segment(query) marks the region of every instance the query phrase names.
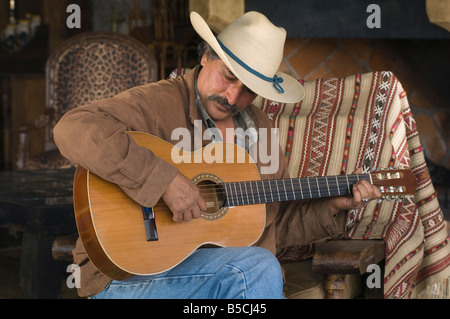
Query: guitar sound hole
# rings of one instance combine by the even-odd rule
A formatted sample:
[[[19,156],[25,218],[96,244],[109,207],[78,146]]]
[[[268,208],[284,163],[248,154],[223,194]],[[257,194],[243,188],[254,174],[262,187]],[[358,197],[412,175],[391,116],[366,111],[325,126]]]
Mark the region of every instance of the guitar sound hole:
[[[217,215],[218,212],[222,210],[225,202],[225,192],[222,186],[211,180],[202,180],[197,183],[197,185],[200,191],[201,196],[205,199],[207,205],[207,209],[203,213],[207,215]]]

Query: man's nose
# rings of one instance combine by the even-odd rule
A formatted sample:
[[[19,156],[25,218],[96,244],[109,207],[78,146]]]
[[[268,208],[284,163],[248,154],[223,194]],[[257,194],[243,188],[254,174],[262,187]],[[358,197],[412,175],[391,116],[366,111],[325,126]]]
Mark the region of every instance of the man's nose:
[[[226,91],[225,95],[228,101],[229,105],[236,105],[245,87],[243,83],[241,81],[237,81],[234,83],[230,84]]]

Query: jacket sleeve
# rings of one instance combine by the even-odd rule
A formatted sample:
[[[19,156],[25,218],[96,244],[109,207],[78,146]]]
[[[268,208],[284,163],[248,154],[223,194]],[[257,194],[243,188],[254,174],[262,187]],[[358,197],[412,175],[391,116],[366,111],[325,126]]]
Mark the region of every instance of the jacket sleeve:
[[[128,130],[151,132],[157,130],[158,123],[152,113],[152,108],[148,106],[148,100],[141,89],[134,89],[122,93],[113,98],[97,101],[91,104],[75,108],[64,115],[54,128],[54,138],[57,146],[63,156],[106,180],[118,185],[128,195],[143,206],[154,206],[160,198],[177,173],[177,169],[153,154],[149,149],[138,146],[126,132]]]
[[[341,212],[337,214],[335,219],[330,210],[328,200],[308,200],[304,201],[295,201],[281,205],[279,213],[275,222],[276,228],[276,239],[277,247],[283,248],[291,246],[299,246],[321,241],[325,239],[337,238],[343,236],[346,220],[346,212]]]
[[[292,246],[299,246],[308,244],[326,239],[335,238],[342,236],[345,228],[347,212],[340,212],[336,215],[332,215],[330,204],[330,198],[318,198],[320,199],[289,201],[281,203],[277,214],[274,221],[277,247],[282,248]],[[280,169],[282,178],[289,178],[289,174],[287,168],[287,166],[283,160]]]

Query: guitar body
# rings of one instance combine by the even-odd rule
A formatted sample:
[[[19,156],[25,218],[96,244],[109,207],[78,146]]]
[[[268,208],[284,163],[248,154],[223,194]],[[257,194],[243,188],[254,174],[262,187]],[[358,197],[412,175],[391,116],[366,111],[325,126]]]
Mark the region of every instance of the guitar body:
[[[181,164],[172,161],[174,146],[166,141],[145,133],[128,132],[139,145],[149,148],[158,156],[177,167],[182,174],[191,179],[199,186],[201,192],[206,191],[204,197],[209,196],[212,189],[214,198],[207,200],[209,209],[199,218],[189,222],[175,223],[171,212],[161,200],[153,208],[156,226],[157,240],[148,241],[145,228],[142,207],[125,194],[117,185],[106,181],[81,167],[77,168],[74,181],[74,210],[79,234],[89,258],[100,271],[113,279],[122,280],[133,275],[149,275],[163,272],[179,264],[197,249],[206,244],[212,244],[218,246],[248,246],[253,244],[260,238],[265,226],[265,204],[247,206],[225,207],[216,206],[221,202],[221,189],[216,187],[218,182],[251,181],[260,179],[257,168],[245,151],[236,145],[224,143],[211,144],[204,148],[192,153],[179,150],[185,160]],[[218,158],[225,158],[221,153],[226,151],[228,156],[230,149],[234,155],[234,160],[213,162]],[[197,162],[200,157],[203,161]]]

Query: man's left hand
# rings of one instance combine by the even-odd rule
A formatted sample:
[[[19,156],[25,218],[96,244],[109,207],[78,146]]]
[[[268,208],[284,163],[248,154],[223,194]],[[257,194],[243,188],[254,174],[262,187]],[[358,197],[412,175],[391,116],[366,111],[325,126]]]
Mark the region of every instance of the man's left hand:
[[[378,187],[373,185],[366,180],[361,180],[353,184],[352,195],[348,196],[344,196],[334,197],[330,199],[330,203],[332,210],[333,215],[343,211],[354,209],[359,209],[365,206],[372,200],[378,199],[382,195]],[[358,168],[353,174],[358,174],[362,173],[362,169]]]

